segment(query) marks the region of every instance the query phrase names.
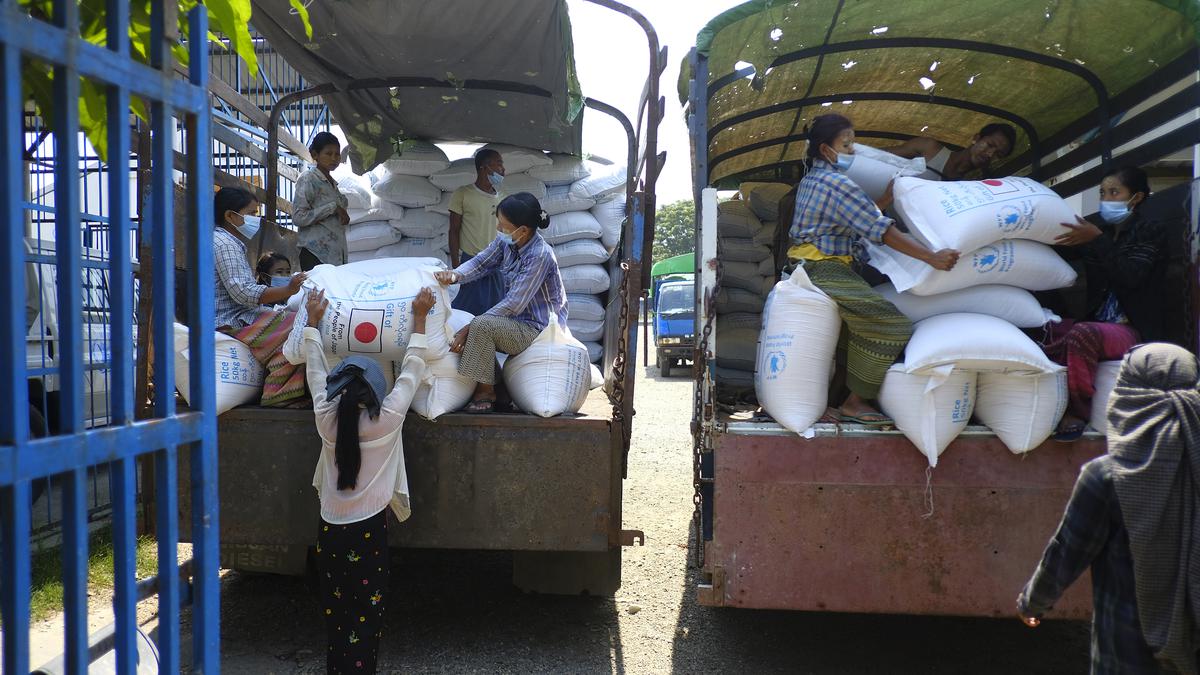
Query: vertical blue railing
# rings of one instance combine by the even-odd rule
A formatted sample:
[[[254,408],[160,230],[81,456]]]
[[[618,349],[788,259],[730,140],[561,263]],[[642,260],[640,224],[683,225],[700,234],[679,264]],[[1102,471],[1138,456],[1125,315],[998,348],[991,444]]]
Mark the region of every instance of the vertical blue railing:
[[[0,614],[3,621],[2,671],[8,673],[29,672],[30,546],[30,482],[54,475],[63,487],[64,664],[68,672],[86,672],[89,659],[87,624],[87,476],[97,466],[108,467],[112,484],[117,667],[122,674],[136,670],[135,461],[145,454],[155,458],[158,507],[159,668],[163,672],[179,672],[181,580],[176,559],[178,536],[177,447],[190,451],[194,554],[191,562],[193,667],[198,673],[219,671],[217,499],[213,365],[212,210],[212,151],[207,89],[208,68],[207,15],[202,6],[189,15],[189,80],[175,79],[166,28],[175,17],[162,0],[153,1],[150,65],[135,61],[128,50],[129,0],[106,1],[108,43],[102,47],[80,40],[77,0],[54,0],[52,23],[33,19],[13,0],[0,1],[0,68],[4,77],[0,114],[0,215],[8,225],[0,229],[0,280],[9,298],[24,298],[29,258],[24,250],[23,133],[22,59],[36,59],[53,67],[54,253],[60,416],[55,435],[32,440],[29,427],[24,305],[18,301],[0,306]],[[82,76],[107,86],[109,164],[106,203],[109,311],[109,426],[89,429],[85,425],[84,303],[79,280],[97,264],[83,259],[83,242],[78,101]],[[152,158],[148,218],[141,225],[155,284],[152,321],[156,402],[153,419],[134,421],[133,316],[134,293],[131,209],[128,170],[130,95],[138,95],[151,109]],[[174,407],[173,339],[175,234],[173,143],[178,121],[188,128],[184,150],[187,194],[188,306],[193,319],[190,344],[191,410],[181,414]]]

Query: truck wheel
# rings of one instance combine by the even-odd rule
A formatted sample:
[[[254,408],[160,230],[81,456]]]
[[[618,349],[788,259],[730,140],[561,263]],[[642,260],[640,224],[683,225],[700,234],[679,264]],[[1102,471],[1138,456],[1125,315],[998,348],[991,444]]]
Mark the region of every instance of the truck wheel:
[[[597,552],[553,551],[514,551],[513,556],[513,584],[523,591],[545,594],[568,595],[584,595],[609,597],[615,594],[621,583],[621,548]]]
[[[660,355],[658,359],[659,368],[661,377],[669,377],[673,360]]]

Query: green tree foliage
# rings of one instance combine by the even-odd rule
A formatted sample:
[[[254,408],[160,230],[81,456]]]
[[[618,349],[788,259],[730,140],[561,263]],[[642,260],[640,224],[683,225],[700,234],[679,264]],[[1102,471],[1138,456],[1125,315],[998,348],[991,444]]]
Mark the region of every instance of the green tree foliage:
[[[657,211],[655,225],[655,235],[652,256],[654,263],[674,256],[692,252],[695,247],[695,209],[693,200],[681,200],[660,207]]]
[[[174,59],[182,65],[187,65],[188,13],[202,3],[208,12],[210,26],[217,32],[211,32],[207,36],[210,41],[226,46],[217,33],[225,35],[230,46],[245,63],[252,76],[257,75],[258,65],[249,28],[251,5],[249,0],[178,0],[177,37],[168,44]],[[102,159],[107,157],[107,131],[106,86],[102,83],[81,78],[79,109],[80,125],[87,138]],[[51,65],[35,60],[27,60],[23,68],[22,83],[26,100],[32,100],[39,115],[48,122],[52,117],[53,70]],[[151,26],[151,0],[131,0],[129,37],[132,57],[147,65],[150,60]],[[107,44],[106,0],[79,0],[80,36],[88,42],[101,46]],[[37,20],[51,21],[53,13],[53,0],[19,0],[21,7]],[[309,38],[311,34],[308,13],[301,0],[290,0]],[[135,96],[131,98],[131,111],[142,119],[148,119],[148,112],[144,102]]]

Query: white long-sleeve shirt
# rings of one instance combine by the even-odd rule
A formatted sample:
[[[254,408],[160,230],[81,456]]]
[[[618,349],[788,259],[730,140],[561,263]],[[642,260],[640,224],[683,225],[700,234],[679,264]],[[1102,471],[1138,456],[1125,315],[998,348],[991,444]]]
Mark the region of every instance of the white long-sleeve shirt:
[[[312,483],[319,493],[322,520],[333,525],[359,522],[377,514],[390,504],[399,521],[404,521],[411,513],[408,485],[403,456],[402,427],[411,402],[426,370],[424,355],[426,343],[424,334],[413,333],[399,374],[391,392],[383,399],[379,418],[371,419],[366,411],[362,411],[359,422],[361,462],[355,489],[338,490],[335,452],[337,432],[337,399],[329,400],[325,394],[328,369],[319,330],[305,326],[303,333],[307,380],[313,400],[317,429],[322,441],[322,449]]]

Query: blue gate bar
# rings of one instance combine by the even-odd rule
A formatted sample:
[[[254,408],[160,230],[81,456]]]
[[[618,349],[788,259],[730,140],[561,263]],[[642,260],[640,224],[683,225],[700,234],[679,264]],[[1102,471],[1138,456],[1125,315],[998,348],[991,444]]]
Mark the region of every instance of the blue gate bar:
[[[180,673],[179,664],[180,627],[178,608],[180,604],[180,579],[177,571],[178,517],[178,494],[176,480],[178,473],[176,447],[169,446],[154,455],[156,511],[158,551],[159,607],[167,610],[159,612],[158,638],[157,642],[160,654],[159,672],[170,673]]]
[[[215,358],[211,340],[215,330],[214,286],[202,276],[214,266],[211,243],[214,224],[213,199],[208,190],[194,189],[189,194],[188,257],[188,266],[195,275],[189,284],[188,309],[192,328],[189,332],[190,376],[191,400],[201,412],[201,442],[190,444],[190,459],[192,490],[193,598],[200,598],[193,605],[193,666],[198,673],[219,670],[219,557],[217,435],[214,370]],[[191,184],[198,186],[212,185],[212,166],[211,115],[205,112],[191,115],[192,127],[187,137],[188,172]],[[206,40],[192,40],[189,46],[189,77],[192,84],[202,89],[206,87],[210,70],[208,45]],[[196,11],[190,16],[189,34],[207,35],[207,13]]]

